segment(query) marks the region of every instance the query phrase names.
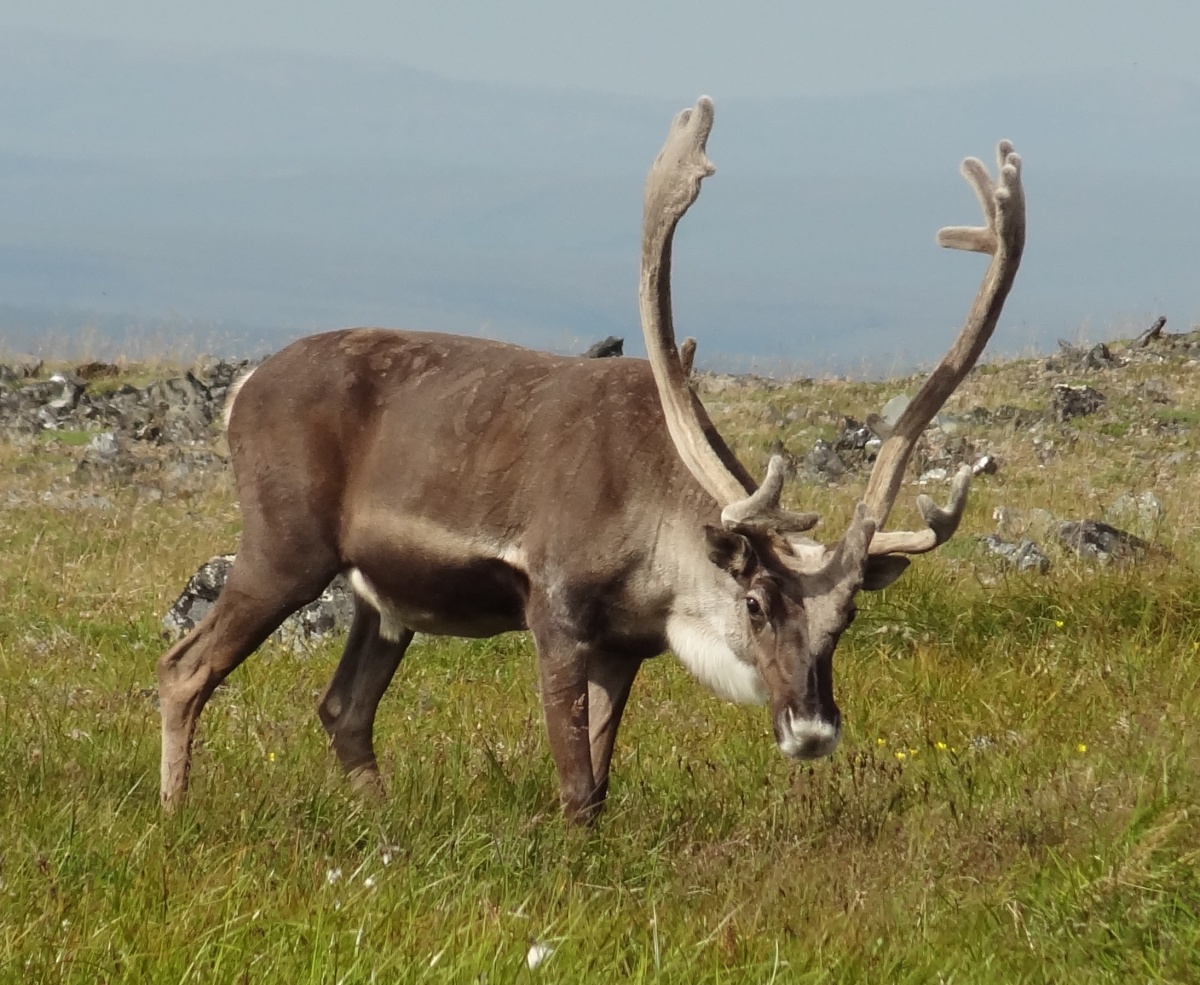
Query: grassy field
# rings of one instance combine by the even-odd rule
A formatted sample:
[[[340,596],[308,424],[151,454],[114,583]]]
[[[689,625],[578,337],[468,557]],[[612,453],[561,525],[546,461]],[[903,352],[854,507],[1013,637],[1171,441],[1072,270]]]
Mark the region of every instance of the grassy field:
[[[847,733],[835,758],[802,767],[776,752],[765,711],[718,703],[667,657],[651,662],[638,680],[620,739],[608,812],[595,832],[570,831],[561,821],[527,638],[417,641],[382,706],[376,735],[392,796],[383,804],[354,800],[327,749],[314,707],[339,655],[334,643],[300,656],[270,644],[238,671],[205,712],[191,800],[178,817],[162,818],[157,803],[158,719],[153,685],[162,613],[201,560],[236,546],[238,516],[226,473],[215,473],[203,492],[154,498],[132,486],[103,489],[113,508],[64,508],[80,487],[78,441],[0,443],[0,982],[1004,982],[1200,981],[1200,636],[1198,368],[1183,359],[1092,376],[1110,400],[1103,413],[1041,430],[990,425],[971,438],[1002,461],[1000,473],[979,481],[957,542],[922,560],[890,591],[869,597],[837,653],[835,683]],[[1012,574],[977,545],[997,506],[1047,509],[1064,518],[1096,517],[1123,492],[1153,489],[1166,508],[1157,539],[1172,552],[1136,564],[1100,566],[1053,551],[1050,575]],[[720,390],[707,398],[722,426],[756,469],[776,436],[800,452],[846,413],[862,418],[904,385],[819,382]],[[1056,377],[1027,362],[977,371],[955,408],[1046,405]],[[834,489],[794,483],[791,501],[824,511],[823,531],[841,530],[862,479]],[[897,522],[911,520],[912,486]]]

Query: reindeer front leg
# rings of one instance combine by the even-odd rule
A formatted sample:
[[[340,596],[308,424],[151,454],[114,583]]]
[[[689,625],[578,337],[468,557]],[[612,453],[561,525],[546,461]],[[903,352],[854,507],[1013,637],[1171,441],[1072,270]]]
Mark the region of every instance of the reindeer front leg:
[[[572,633],[552,618],[538,618],[531,613],[528,621],[538,652],[542,699],[551,749],[558,775],[562,808],[568,820],[581,824],[590,824],[600,811],[591,757],[588,709],[588,662],[590,646],[577,640]]]

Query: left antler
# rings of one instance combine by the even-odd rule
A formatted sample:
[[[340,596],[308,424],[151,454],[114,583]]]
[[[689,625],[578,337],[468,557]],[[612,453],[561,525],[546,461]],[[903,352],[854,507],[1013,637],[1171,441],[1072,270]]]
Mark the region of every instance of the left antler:
[[[999,182],[994,184],[983,163],[972,157],[963,162],[962,173],[975,189],[985,217],[984,227],[947,227],[939,231],[937,241],[943,247],[987,253],[993,256],[964,327],[949,350],[904,411],[879,451],[863,500],[878,529],[883,527],[894,505],[906,467],[919,436],[975,364],[994,331],[1019,266],[1025,242],[1025,202],[1021,179],[1021,161],[1008,140],[998,144]],[[929,528],[921,531],[876,532],[870,544],[869,554],[924,553],[942,544],[955,532],[965,507],[971,471],[965,466],[956,476],[948,505],[939,509],[928,496],[919,497],[918,506]]]

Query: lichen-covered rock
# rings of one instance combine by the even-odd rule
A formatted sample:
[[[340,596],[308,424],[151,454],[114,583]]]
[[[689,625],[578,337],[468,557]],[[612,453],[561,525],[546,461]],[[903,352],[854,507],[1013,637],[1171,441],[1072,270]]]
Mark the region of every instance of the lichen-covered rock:
[[[352,621],[354,604],[352,593],[343,576],[338,575],[318,598],[289,617],[273,637],[293,650],[302,650],[330,635],[346,631]],[[179,640],[193,629],[217,601],[237,555],[226,554],[212,557],[200,567],[188,581],[180,595],[162,619],[164,634],[170,640]]]
[[[1115,560],[1141,560],[1153,549],[1152,544],[1128,532],[1099,521],[1089,519],[1081,521],[1067,521],[1059,524],[1058,535],[1062,544],[1082,557],[1103,562]]]
[[[1053,386],[1052,405],[1057,421],[1061,423],[1077,417],[1090,415],[1103,408],[1106,402],[1105,395],[1087,385],[1076,386],[1060,383]]]
[[[93,390],[91,380],[104,378],[104,373],[92,370],[91,364],[81,367],[88,375],[58,373],[46,380],[31,380],[10,368],[0,375],[0,431],[13,435],[36,434],[45,430],[107,430],[131,439],[158,444],[192,444],[212,438],[231,383],[253,365],[249,360],[233,361],[221,360],[193,373],[158,381],[141,388],[126,384],[107,390]]]
[[[1005,559],[1019,571],[1035,571],[1045,575],[1049,570],[1051,562],[1034,541],[1025,538],[1016,543],[1007,542],[995,535],[989,535],[980,539],[989,552]]]

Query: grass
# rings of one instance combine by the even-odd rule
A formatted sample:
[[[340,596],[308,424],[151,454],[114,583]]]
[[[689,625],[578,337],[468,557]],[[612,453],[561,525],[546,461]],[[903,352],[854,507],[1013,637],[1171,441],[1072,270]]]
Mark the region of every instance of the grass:
[[[954,550],[920,559],[894,589],[869,598],[838,651],[835,680],[847,734],[835,758],[799,767],[776,752],[765,712],[718,703],[667,656],[650,663],[637,682],[618,746],[610,808],[597,831],[581,833],[563,825],[536,695],[534,653],[522,634],[475,642],[423,638],[414,645],[381,709],[376,735],[392,796],[382,804],[353,799],[328,752],[313,707],[339,656],[336,643],[298,655],[270,644],[238,671],[205,712],[190,803],[169,820],[158,812],[154,662],[163,648],[157,620],[200,560],[236,544],[237,512],[224,476],[190,498],[142,496],[136,485],[104,490],[112,509],[49,509],[38,494],[78,486],[74,446],[0,446],[0,982],[580,982],[1188,982],[1200,977],[1200,574],[1195,565],[1195,461],[1166,470],[1168,455],[1196,450],[1189,433],[1164,435],[1136,420],[1123,436],[1052,425],[1040,436],[1056,445],[1047,467],[1026,428],[973,435],[1001,458],[1001,473],[979,482]],[[972,543],[999,504],[1079,517],[1133,487],[1154,489],[1168,510],[1164,538],[1175,559],[1097,568],[1055,553],[1050,577],[1012,575]],[[719,422],[757,469],[769,451],[770,412],[806,401],[797,441],[842,411],[861,417],[895,392],[895,384],[816,384],[723,396]],[[980,373],[954,410],[1031,400],[1026,366]],[[791,493],[835,532],[849,515],[855,489],[796,485]],[[1185,409],[1192,394],[1185,370],[1156,367]],[[539,942],[555,951],[532,971],[526,955]]]

